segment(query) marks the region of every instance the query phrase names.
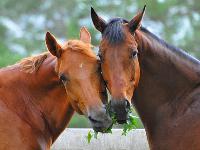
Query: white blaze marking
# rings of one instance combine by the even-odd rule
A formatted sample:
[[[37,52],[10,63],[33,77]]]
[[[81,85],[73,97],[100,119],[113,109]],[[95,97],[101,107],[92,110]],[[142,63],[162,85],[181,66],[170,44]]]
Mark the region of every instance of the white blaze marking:
[[[83,67],[83,63],[81,63],[80,66],[81,69]]]

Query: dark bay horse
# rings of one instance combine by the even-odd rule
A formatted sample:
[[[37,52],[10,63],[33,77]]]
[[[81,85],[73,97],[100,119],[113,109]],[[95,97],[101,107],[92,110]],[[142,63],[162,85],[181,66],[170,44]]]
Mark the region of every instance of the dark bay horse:
[[[123,120],[126,113],[127,102],[121,102],[129,98],[126,91],[127,87],[132,87],[133,83],[131,77],[135,80],[134,70],[138,70],[137,62],[139,60],[141,77],[137,89],[136,89],[132,98],[132,102],[137,110],[139,115],[141,118],[146,131],[150,147],[153,150],[200,150],[200,61],[189,55],[187,53],[180,49],[170,45],[146,29],[147,28],[140,27],[145,9],[139,13],[130,21],[120,18],[111,19],[108,23],[96,14],[93,8],[91,12],[93,22],[95,26],[102,34],[102,39],[100,47],[100,53],[102,61],[102,71],[112,97],[111,101],[115,101],[112,106],[120,122],[120,116]]]
[[[20,150],[47,150],[66,127],[75,111],[88,117],[93,127],[97,131],[103,131],[111,125],[111,120],[109,116],[107,116],[105,106],[107,99],[105,84],[102,78],[99,63],[94,53],[92,52],[90,42],[91,38],[89,32],[83,27],[80,32],[80,40],[71,40],[62,45],[58,43],[53,35],[47,32],[46,37],[46,44],[50,53],[47,52],[40,55],[23,59],[22,61],[14,65],[0,69],[0,150],[11,150],[15,149]]]

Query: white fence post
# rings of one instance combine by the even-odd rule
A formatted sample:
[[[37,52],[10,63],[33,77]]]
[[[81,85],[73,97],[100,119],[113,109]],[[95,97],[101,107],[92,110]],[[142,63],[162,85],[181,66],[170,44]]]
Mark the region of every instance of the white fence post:
[[[79,129],[71,128],[67,128],[59,137],[53,145],[51,149],[52,150],[149,150],[145,131],[144,129],[140,129],[134,130],[128,133],[127,136],[121,136],[122,130],[120,129],[112,129],[113,133],[111,134],[98,134],[98,138],[96,139],[92,138],[91,142],[89,145],[87,142],[86,136],[90,130],[92,131],[92,129]]]

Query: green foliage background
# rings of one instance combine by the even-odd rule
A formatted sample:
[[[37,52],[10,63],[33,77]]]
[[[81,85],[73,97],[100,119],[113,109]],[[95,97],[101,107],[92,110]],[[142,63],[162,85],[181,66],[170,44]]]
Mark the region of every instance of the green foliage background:
[[[86,26],[92,34],[92,43],[97,46],[100,39],[100,34],[94,28],[90,18],[90,6],[93,6],[97,12],[107,20],[111,17],[118,16],[123,17],[129,20],[140,10],[143,8],[144,4],[147,4],[147,10],[143,22],[143,26],[147,27],[149,30],[158,35],[170,43],[183,49],[192,55],[200,58],[199,44],[200,34],[200,4],[198,0],[122,0],[49,0],[1,0],[0,3],[0,68],[14,63],[24,57],[45,51],[45,47],[44,38],[46,31],[49,31],[62,41],[79,37],[79,30],[81,26]],[[70,127],[88,127],[88,123],[86,119],[77,115],[71,121]]]

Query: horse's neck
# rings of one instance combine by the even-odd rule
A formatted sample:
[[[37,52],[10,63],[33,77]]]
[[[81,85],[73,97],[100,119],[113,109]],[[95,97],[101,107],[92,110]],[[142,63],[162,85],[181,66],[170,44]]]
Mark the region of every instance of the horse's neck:
[[[74,111],[70,103],[69,104],[69,99],[67,95],[64,87],[62,83],[62,82],[59,81],[57,73],[55,71],[56,60],[54,56],[49,56],[44,62],[41,67],[38,71],[38,75],[40,76],[36,82],[35,87],[38,83],[41,84],[39,83],[43,84],[39,86],[40,90],[36,90],[40,96],[40,99],[37,99],[37,97],[35,97],[36,103],[38,103],[40,107],[40,108],[44,115],[48,125],[49,129],[53,133],[51,133],[53,137],[53,141],[57,138],[59,134],[63,131],[69,122],[74,112]]]
[[[168,46],[161,44],[158,39],[147,33],[141,31],[137,31],[136,34],[137,42],[138,40],[139,59],[141,71],[141,76],[138,87],[134,93],[133,102],[144,124],[145,128],[150,128],[148,129],[153,130],[156,125],[159,124],[162,119],[173,114],[177,111],[182,111],[178,108],[181,108],[183,103],[188,103],[184,101],[184,99],[190,91],[198,85],[200,81],[200,66],[199,62],[186,54],[180,50],[173,49],[169,49]]]
[[[10,107],[14,107],[15,111],[23,120],[31,125],[33,129],[37,129],[46,139],[49,142],[53,142],[64,129],[69,122],[74,111],[69,103],[65,89],[63,85],[59,80],[55,70],[56,59],[49,55],[46,59],[42,64],[37,72],[29,73],[24,72],[19,70],[20,66],[18,65],[12,66],[7,69],[3,70],[0,75],[5,76],[10,79],[6,82],[1,82],[7,85],[4,87],[8,89],[10,93],[9,96],[2,93],[0,88],[0,94],[8,100],[8,98],[10,103]],[[28,109],[21,109],[22,107]]]

